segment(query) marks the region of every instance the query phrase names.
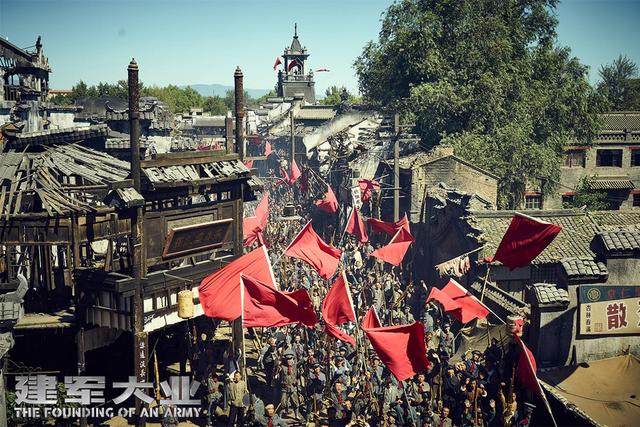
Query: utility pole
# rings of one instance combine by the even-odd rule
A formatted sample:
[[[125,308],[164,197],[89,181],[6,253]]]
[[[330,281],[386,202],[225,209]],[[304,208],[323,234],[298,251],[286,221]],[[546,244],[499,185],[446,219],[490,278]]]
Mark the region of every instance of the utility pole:
[[[237,152],[239,156],[240,160],[244,160],[245,151],[244,136],[244,128],[245,124],[244,120],[245,114],[244,102],[243,73],[238,65],[234,73],[235,104],[235,135]]]
[[[290,136],[291,144],[290,161],[290,165],[289,169],[291,170],[291,165],[292,165],[295,158],[295,124],[294,113],[293,108],[292,108],[289,113],[290,123]]]
[[[144,235],[143,229],[144,225],[144,204],[132,209],[131,216],[130,248],[133,260],[132,270],[135,286],[133,298],[133,311],[134,361],[134,371],[137,382],[147,382],[148,366],[148,338],[143,327],[143,292],[141,279],[146,273],[143,245]],[[141,193],[140,146],[139,137],[140,133],[139,112],[139,99],[138,66],[133,58],[128,67],[128,87],[131,163],[131,176],[133,180],[133,186],[136,192]],[[135,399],[136,414],[140,414],[142,403],[139,399]],[[146,425],[144,418],[140,418],[138,425]]]
[[[394,139],[395,137],[394,146],[394,194],[393,198],[394,214],[394,220],[395,222],[399,221],[399,195],[400,189],[399,166],[399,150],[400,128],[400,118],[398,112],[394,116]]]

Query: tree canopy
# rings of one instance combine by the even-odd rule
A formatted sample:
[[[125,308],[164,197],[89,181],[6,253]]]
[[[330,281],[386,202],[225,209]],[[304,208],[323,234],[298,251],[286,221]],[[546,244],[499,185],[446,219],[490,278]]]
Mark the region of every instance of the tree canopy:
[[[632,60],[625,56],[621,55],[610,64],[601,66],[599,73],[601,81],[598,85],[598,91],[605,97],[608,102],[608,108],[614,111],[625,111],[636,110],[640,108],[640,80],[637,76],[638,72],[638,67]]]
[[[334,84],[325,90],[325,98],[319,101],[322,105],[337,105],[341,103],[341,94],[347,88],[344,86],[339,87]],[[361,103],[361,99],[357,96],[347,91],[349,104],[357,104]]]
[[[366,101],[378,104],[389,111],[400,111],[406,119],[415,123],[424,147],[446,144],[453,145],[456,153],[499,176],[499,207],[514,208],[522,203],[526,185],[532,183],[547,193],[557,185],[565,144],[579,140],[585,145],[597,130],[597,113],[603,104],[587,81],[587,68],[571,55],[569,48],[557,46],[555,29],[558,22],[553,13],[557,0],[400,0],[388,8],[383,17],[378,41],[368,43],[355,63],[360,89]]]
[[[217,95],[209,96],[203,96],[191,87],[179,87],[174,85],[162,86],[146,86],[140,81],[140,96],[153,96],[166,104],[172,113],[186,112],[193,108],[203,108],[204,112],[209,112],[213,115],[226,115],[227,111],[233,111],[235,107],[235,96],[233,90],[228,90],[223,97]],[[71,95],[57,95],[51,101],[58,105],[72,105],[81,98],[90,97],[111,96],[123,99],[128,99],[128,85],[126,80],[121,80],[114,84],[104,82],[89,86],[82,80],[73,86]],[[274,93],[273,91],[257,99],[252,98],[245,90],[245,106],[250,107],[256,107]]]

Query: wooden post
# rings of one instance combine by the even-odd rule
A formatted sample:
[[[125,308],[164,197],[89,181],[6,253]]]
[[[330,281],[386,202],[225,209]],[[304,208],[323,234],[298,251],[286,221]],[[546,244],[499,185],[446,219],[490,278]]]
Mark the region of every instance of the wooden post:
[[[134,342],[134,372],[138,382],[147,382],[149,361],[148,360],[148,337],[143,328],[143,292],[141,279],[146,274],[146,269],[143,255],[144,235],[143,229],[144,223],[144,205],[132,209],[130,237],[130,250],[132,254],[132,274],[134,279],[135,287],[133,298],[133,310],[132,327]],[[140,129],[139,116],[139,100],[138,67],[133,58],[128,67],[128,86],[131,162],[131,174],[134,184],[134,188],[139,194],[141,191],[140,149],[139,140]],[[142,402],[136,398],[136,414],[140,413]],[[146,425],[145,419],[140,417],[138,425]]]
[[[295,125],[294,112],[292,108],[289,113],[290,125],[290,139],[291,143],[290,152],[290,163],[289,170],[291,170],[291,165],[292,165],[295,158]]]
[[[77,372],[78,376],[82,376],[85,371],[85,353],[84,334],[84,330],[81,326],[76,335],[77,353]],[[80,417],[79,421],[80,427],[87,427],[87,417]]]
[[[399,147],[400,127],[400,123],[399,114],[396,113],[394,117],[394,135],[395,139],[394,146],[394,194],[393,198],[394,214],[394,220],[395,222],[399,221],[399,193],[400,189],[399,168]]]

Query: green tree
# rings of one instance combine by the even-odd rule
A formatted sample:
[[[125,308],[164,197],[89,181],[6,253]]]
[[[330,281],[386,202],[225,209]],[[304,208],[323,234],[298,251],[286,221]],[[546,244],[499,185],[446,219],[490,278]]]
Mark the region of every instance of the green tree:
[[[88,96],[88,88],[85,82],[81,80],[77,83],[77,84],[72,87],[72,93],[71,97],[74,101],[80,98],[82,98]]]
[[[587,210],[591,211],[602,210],[606,210],[610,209],[610,204],[608,201],[608,196],[606,192],[595,191],[591,189],[591,183],[594,177],[584,176],[586,177],[581,178],[575,189],[575,194],[572,200],[567,203],[563,203],[563,208],[577,208],[586,207]]]
[[[276,94],[275,90],[270,90],[270,91],[260,97],[255,100],[257,105],[258,106],[267,102],[267,99],[272,97],[276,97],[277,94]]]
[[[632,78],[636,76],[638,70],[637,66],[631,59],[626,56],[621,55],[610,64],[601,66],[599,73],[601,80],[598,86],[598,91],[607,99],[610,109],[616,111],[626,110],[635,103],[637,106],[639,94],[637,81],[633,83]]]
[[[322,105],[337,105],[341,103],[341,95],[344,89],[346,91],[346,87],[342,86],[340,87],[333,85],[325,90],[325,98],[319,101]],[[361,99],[347,91],[348,95],[348,102],[351,104],[357,104],[361,102]]]
[[[54,104],[55,105],[64,106],[68,106],[73,105],[74,102],[71,96],[67,95],[56,95],[51,98],[50,102]]]
[[[378,41],[368,43],[355,63],[360,89],[366,101],[378,104],[387,111],[400,111],[407,121],[414,122],[425,147],[451,143],[458,154],[500,176],[498,205],[503,208],[515,208],[522,203],[526,184],[534,180],[542,183],[542,192],[550,192],[557,185],[564,145],[576,139],[587,145],[597,128],[597,113],[603,104],[587,82],[587,67],[570,55],[570,49],[556,45],[555,0],[400,0],[389,7],[384,15]]]
[[[226,115],[227,111],[227,107],[223,99],[219,96],[208,96],[204,98],[202,107],[205,112],[209,112],[213,115]]]

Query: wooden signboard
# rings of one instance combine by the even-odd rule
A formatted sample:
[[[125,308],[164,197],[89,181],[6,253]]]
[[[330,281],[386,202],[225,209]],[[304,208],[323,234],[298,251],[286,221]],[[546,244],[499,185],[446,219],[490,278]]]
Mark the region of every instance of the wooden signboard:
[[[232,240],[233,222],[232,218],[225,219],[178,227],[170,229],[169,233],[165,242],[162,255],[163,259],[167,259],[184,256],[221,247]]]

